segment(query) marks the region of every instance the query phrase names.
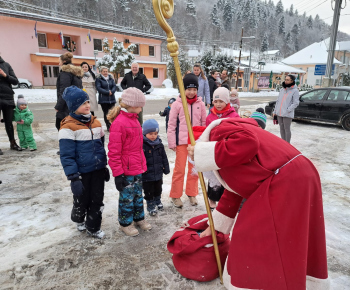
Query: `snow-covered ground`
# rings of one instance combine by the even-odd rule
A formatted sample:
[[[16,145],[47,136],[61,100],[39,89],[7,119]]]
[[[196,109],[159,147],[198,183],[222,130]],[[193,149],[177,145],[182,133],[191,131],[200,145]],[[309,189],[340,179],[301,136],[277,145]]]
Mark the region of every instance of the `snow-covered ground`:
[[[57,94],[55,89],[15,89],[15,101],[19,94],[23,94],[29,103],[55,103],[57,100]],[[151,94],[146,95],[146,100],[167,99],[176,96],[180,93],[177,89],[167,88],[155,88]],[[238,93],[240,97],[257,97],[274,96],[278,96],[278,92],[270,91],[271,92],[266,91],[262,91],[258,93],[242,92]],[[115,97],[119,98],[121,96],[121,92],[117,92]]]
[[[38,148],[36,152],[18,152],[10,151],[3,123],[0,126],[0,147],[5,153],[0,158],[0,179],[4,182],[0,186],[0,289],[182,289],[224,289],[217,279],[207,283],[201,283],[185,279],[177,273],[172,264],[171,255],[166,249],[167,241],[183,221],[205,212],[203,197],[200,193],[198,207],[192,207],[184,194],[183,198],[184,209],[175,209],[168,198],[171,184],[171,173],[164,178],[162,201],[166,209],[155,217],[146,216],[154,228],[149,232],[143,232],[137,237],[132,238],[124,236],[118,229],[117,216],[118,193],[112,180],[106,183],[102,229],[106,232],[106,238],[102,241],[90,238],[84,233],[79,233],[70,219],[72,200],[69,184],[64,175],[57,154],[57,132],[53,124],[36,124],[34,130]],[[350,155],[350,133],[336,126],[292,122],[292,144],[314,163],[318,170],[322,181],[327,243],[329,275],[334,290],[349,289],[350,281],[350,177],[349,173]],[[163,143],[167,144],[164,119],[156,115],[146,115],[145,118],[155,118],[160,124],[160,133]],[[279,136],[279,127],[272,124],[272,119],[268,117],[267,130]],[[172,170],[174,166],[175,155],[171,150],[167,151]],[[259,105],[241,108],[246,112],[253,112]]]

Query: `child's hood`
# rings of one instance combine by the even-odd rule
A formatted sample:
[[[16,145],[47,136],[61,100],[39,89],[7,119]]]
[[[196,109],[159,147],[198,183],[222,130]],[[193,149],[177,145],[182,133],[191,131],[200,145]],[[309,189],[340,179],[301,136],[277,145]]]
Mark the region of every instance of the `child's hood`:
[[[69,115],[70,116],[68,116],[62,120],[62,125],[69,124],[69,123],[76,124],[80,124],[85,126],[87,125],[83,123]],[[93,124],[96,118],[97,120],[97,117],[95,116],[91,115],[91,119],[90,124]]]

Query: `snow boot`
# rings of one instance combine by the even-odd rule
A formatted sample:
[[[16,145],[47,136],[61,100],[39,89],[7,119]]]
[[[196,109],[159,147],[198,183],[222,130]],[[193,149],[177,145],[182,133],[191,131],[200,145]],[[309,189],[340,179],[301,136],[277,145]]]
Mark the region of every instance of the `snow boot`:
[[[188,196],[189,199],[192,206],[194,206],[198,205],[198,202],[195,196]]]
[[[129,224],[131,225],[125,227],[121,226],[120,227],[121,230],[128,236],[135,236],[139,235],[139,231],[137,230],[133,224]]]
[[[175,207],[180,208],[184,207],[183,206],[183,204],[180,198],[172,198],[172,201]]]
[[[102,230],[99,230],[95,232],[91,232],[87,230],[87,233],[91,236],[95,238],[102,239],[104,238],[105,234]]]
[[[153,228],[152,227],[145,219],[137,222],[135,222],[136,226],[139,226],[142,230],[147,231]]]
[[[11,140],[10,143],[10,148],[11,150],[22,151],[22,148],[19,146],[17,144],[15,140]]]
[[[163,211],[164,207],[161,201],[161,196],[157,196],[156,198],[155,196],[155,203],[159,211]]]
[[[81,232],[86,230],[85,223],[83,222],[81,223],[76,223],[77,227],[77,230]]]
[[[155,216],[157,213],[157,208],[156,203],[154,199],[150,200],[146,200],[147,204],[147,210],[151,216]]]

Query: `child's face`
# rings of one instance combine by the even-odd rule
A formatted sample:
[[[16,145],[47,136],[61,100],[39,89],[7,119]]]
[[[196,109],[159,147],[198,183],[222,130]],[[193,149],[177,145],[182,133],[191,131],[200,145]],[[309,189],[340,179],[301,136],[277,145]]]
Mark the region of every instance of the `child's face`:
[[[158,135],[158,132],[151,132],[149,133],[148,133],[144,136],[147,136],[145,137],[152,141],[156,140]]]
[[[215,108],[219,111],[223,110],[226,106],[227,104],[221,100],[214,100],[213,103]]]
[[[90,103],[91,102],[87,101],[81,105],[76,111],[75,113],[78,115],[83,115],[90,114]]]
[[[169,105],[170,109],[173,103],[170,103]]]
[[[189,88],[185,90],[186,97],[190,99],[194,98],[197,94],[197,88]]]
[[[138,114],[142,111],[142,107],[130,107],[127,109],[129,113],[134,113]]]
[[[27,105],[25,104],[21,104],[19,107],[20,110],[23,110],[27,108]]]

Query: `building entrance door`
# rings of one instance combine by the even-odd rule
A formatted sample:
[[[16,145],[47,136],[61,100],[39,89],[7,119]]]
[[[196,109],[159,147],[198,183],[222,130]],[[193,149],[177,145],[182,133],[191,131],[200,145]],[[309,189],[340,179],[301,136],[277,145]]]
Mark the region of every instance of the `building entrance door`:
[[[43,65],[44,87],[45,86],[54,86],[56,85],[57,79],[59,72],[59,66],[49,65]]]

